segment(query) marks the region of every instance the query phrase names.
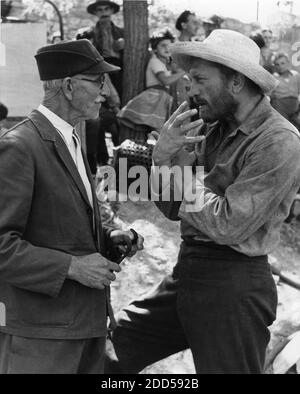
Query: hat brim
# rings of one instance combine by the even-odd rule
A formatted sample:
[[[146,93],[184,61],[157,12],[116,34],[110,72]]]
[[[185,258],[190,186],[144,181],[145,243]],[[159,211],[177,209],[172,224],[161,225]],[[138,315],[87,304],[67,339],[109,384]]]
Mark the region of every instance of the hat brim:
[[[107,5],[114,9],[114,14],[118,13],[120,9],[120,6],[116,3],[110,1],[106,1],[104,0],[102,1],[97,1],[91,4],[87,7],[87,12],[93,15],[95,15],[96,10],[99,5]]]
[[[102,61],[83,71],[78,73],[79,74],[84,74],[97,75],[103,73],[112,73],[117,72],[121,70],[121,68],[113,65],[109,63],[104,60],[102,60]]]
[[[278,84],[277,79],[260,65],[250,61],[252,60],[247,58],[247,62],[241,58],[239,62],[229,57],[223,56],[216,50],[205,43],[193,42],[185,42],[183,43],[176,43],[171,45],[171,49],[172,57],[177,64],[186,71],[189,72],[193,61],[197,58],[221,64],[226,66],[244,75],[261,88],[264,93],[271,92]]]

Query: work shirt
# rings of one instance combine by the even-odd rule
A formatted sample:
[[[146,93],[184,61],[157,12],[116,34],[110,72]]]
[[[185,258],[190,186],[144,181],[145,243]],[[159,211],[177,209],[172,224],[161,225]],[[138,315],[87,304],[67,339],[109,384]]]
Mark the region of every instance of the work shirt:
[[[204,124],[202,131],[207,135],[204,165],[206,175],[203,182],[198,182],[196,187],[198,196],[201,203],[196,212],[187,212],[188,203],[184,198],[182,202],[155,202],[160,210],[169,218],[175,220],[181,219],[181,231],[183,238],[188,237],[198,241],[211,242],[222,245],[227,245],[239,252],[249,256],[258,256],[267,254],[272,251],[279,241],[281,225],[287,216],[294,198],[300,186],[300,136],[297,130],[276,111],[272,108],[267,98],[264,96],[245,121],[235,131],[230,133],[223,129],[218,122],[211,125]]]
[[[290,97],[298,99],[300,94],[300,75],[297,71],[293,70],[290,70],[287,75],[281,75],[277,73],[273,74],[279,82],[279,84],[274,90],[271,94],[271,99],[275,98],[277,99]]]

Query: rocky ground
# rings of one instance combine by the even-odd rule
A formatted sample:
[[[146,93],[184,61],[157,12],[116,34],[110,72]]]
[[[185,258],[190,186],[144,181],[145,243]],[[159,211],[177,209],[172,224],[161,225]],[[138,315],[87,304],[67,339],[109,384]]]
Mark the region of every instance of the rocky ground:
[[[145,237],[145,250],[135,257],[122,263],[122,270],[113,286],[112,293],[113,305],[116,311],[128,304],[130,300],[145,294],[162,279],[165,274],[170,272],[175,264],[180,242],[179,231],[179,225],[164,218],[155,206],[149,202],[141,202],[137,203],[128,202],[120,204],[115,203],[111,206],[115,214],[114,223],[124,228],[133,227]],[[287,336],[293,332],[300,329],[300,292],[288,286],[278,283],[278,290],[279,295],[278,318],[271,329],[272,337],[269,350],[273,349],[280,339]],[[284,224],[282,231],[282,241],[272,256],[273,261],[276,261],[276,265],[294,277],[300,279],[300,223],[295,220],[290,224]],[[143,373],[152,374],[163,374],[194,373],[194,368],[190,350],[161,361],[147,368]]]

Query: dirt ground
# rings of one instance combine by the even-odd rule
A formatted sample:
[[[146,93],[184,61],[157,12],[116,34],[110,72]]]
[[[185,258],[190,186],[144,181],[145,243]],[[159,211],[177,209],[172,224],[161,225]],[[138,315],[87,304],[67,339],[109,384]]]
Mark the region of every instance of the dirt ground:
[[[146,293],[161,281],[166,273],[170,273],[175,265],[180,243],[179,224],[165,219],[152,202],[141,202],[137,203],[127,202],[112,204],[112,208],[115,213],[114,221],[116,225],[126,228],[132,227],[145,237],[145,250],[130,260],[125,260],[122,264],[122,270],[112,288],[112,300],[115,311],[119,310],[132,300]],[[289,335],[293,332],[300,329],[300,292],[286,285],[278,284],[279,303],[277,320],[271,328],[272,336],[269,351],[280,339]],[[279,267],[296,278],[300,278],[300,223],[295,220],[290,225],[284,224],[282,231],[282,239],[280,244],[274,252],[271,257]],[[151,374],[181,374],[195,373],[191,352],[187,351],[174,355],[145,369],[142,373]]]

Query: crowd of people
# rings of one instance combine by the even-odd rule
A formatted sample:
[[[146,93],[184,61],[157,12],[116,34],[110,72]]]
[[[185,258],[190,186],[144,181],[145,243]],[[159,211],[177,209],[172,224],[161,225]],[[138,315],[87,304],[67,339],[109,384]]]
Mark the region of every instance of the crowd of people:
[[[151,130],[160,130],[164,123],[175,110],[185,101],[189,102],[190,108],[194,108],[193,98],[189,93],[191,86],[190,76],[177,66],[170,53],[170,44],[176,42],[187,42],[198,39],[199,19],[194,12],[187,10],[179,15],[174,26],[178,33],[177,38],[166,28],[162,29],[153,33],[149,40],[149,59],[145,74],[145,80],[146,90],[122,107],[122,71],[112,76],[112,85],[110,89],[112,98],[102,107],[98,122],[87,122],[87,134],[88,160],[94,174],[98,165],[106,164],[109,157],[105,142],[105,131],[111,132],[114,145],[120,145],[126,138],[138,142],[145,143]],[[268,28],[263,28],[250,34],[250,38],[254,40],[260,49],[260,64],[268,71],[275,76],[279,83],[269,95],[273,107],[298,128],[300,127],[299,104],[300,91],[299,86],[300,77],[299,73],[291,68],[288,54],[281,52],[276,53],[271,49],[274,39],[272,30]],[[102,5],[96,2],[86,10],[100,18],[95,28],[81,29],[76,38],[89,38],[107,61],[122,68],[124,41],[124,31],[111,22],[111,16],[119,11],[119,5]]]
[[[271,50],[271,45],[273,41],[273,32],[269,29],[264,29],[260,32],[258,31],[251,33],[250,38],[254,40],[261,50],[261,65],[268,71],[275,76],[278,81],[278,84],[269,95],[272,106],[282,115],[292,123],[299,129],[300,127],[299,107],[300,93],[300,75],[298,71],[292,69],[289,55],[283,51],[275,52]]]
[[[300,185],[300,135],[296,127],[271,105],[279,105],[285,111],[294,105],[287,80],[296,80],[285,55],[278,55],[271,61],[266,34],[261,50],[254,40],[240,33],[224,29],[214,30],[203,42],[192,40],[196,27],[196,16],[188,10],[181,14],[175,24],[180,36],[177,40],[167,30],[153,35],[150,40],[152,50],[146,73],[147,89],[122,108],[120,99],[108,104],[108,96],[121,94],[124,37],[122,31],[111,22],[111,17],[120,7],[112,1],[96,0],[86,10],[100,18],[95,28],[80,32],[77,40],[59,42],[39,48],[35,56],[44,94],[42,102],[24,121],[0,133],[0,283],[0,301],[6,308],[6,325],[0,328],[0,373],[101,373],[118,374],[137,373],[147,366],[177,352],[190,348],[197,374],[263,374],[266,350],[270,337],[269,326],[276,320],[277,292],[267,255],[278,245],[282,225],[287,216]],[[143,125],[156,141],[154,149],[151,186],[157,207],[167,219],[180,222],[181,244],[177,262],[172,272],[149,293],[134,301],[114,316],[110,300],[110,286],[121,270],[120,261],[143,250],[146,233],[138,234],[134,229],[122,230],[102,225],[92,173],[75,127],[85,120],[88,129],[98,130],[102,127],[104,106],[128,128]],[[164,168],[190,169],[196,198],[190,199],[180,185],[182,178],[157,176]],[[268,68],[273,61],[278,73],[273,75]],[[107,125],[117,124],[114,117]]]

